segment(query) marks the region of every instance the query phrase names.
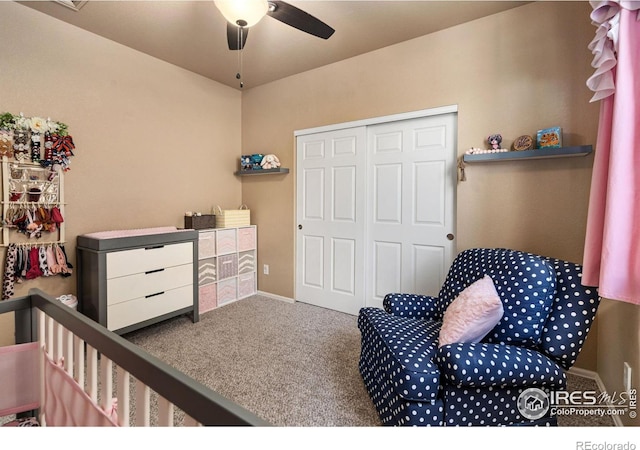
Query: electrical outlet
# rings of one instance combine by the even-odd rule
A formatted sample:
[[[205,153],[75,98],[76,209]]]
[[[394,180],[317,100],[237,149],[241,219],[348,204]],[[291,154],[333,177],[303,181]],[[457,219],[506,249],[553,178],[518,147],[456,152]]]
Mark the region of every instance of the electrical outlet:
[[[269,275],[269,265],[265,264],[263,266],[263,271],[264,275]]]
[[[624,362],[623,379],[623,385],[624,389],[626,392],[630,392],[632,388],[632,369],[630,365],[626,362]]]

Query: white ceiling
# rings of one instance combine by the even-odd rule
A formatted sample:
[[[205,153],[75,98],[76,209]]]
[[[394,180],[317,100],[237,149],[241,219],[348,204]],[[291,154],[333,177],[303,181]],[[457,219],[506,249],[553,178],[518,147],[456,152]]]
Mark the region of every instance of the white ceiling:
[[[336,30],[333,36],[326,40],[309,35],[267,16],[249,30],[247,42],[242,54],[242,76],[245,89],[266,83],[466,22],[522,5],[529,2],[472,0],[468,1],[433,1],[429,0],[397,1],[329,1],[293,0],[288,2],[325,22]],[[160,1],[156,0],[136,1],[107,1],[89,0],[77,12],[52,1],[26,1],[21,3],[54,17],[137,50],[235,88],[240,88],[236,75],[239,69],[239,52],[228,50],[226,35],[226,22],[212,1]]]

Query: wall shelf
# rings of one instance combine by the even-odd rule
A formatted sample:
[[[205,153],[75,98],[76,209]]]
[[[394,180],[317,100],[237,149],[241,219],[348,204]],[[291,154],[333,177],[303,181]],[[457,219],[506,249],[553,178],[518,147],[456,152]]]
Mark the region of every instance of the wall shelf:
[[[279,174],[285,174],[289,173],[289,169],[280,167],[281,168],[268,169],[248,170],[244,170],[236,171],[235,174],[237,176],[251,176],[256,175]]]
[[[592,152],[592,145],[577,146],[558,148],[548,148],[520,151],[514,151],[495,153],[473,154],[464,154],[463,161],[467,163],[524,160],[552,158],[571,157],[586,156]]]

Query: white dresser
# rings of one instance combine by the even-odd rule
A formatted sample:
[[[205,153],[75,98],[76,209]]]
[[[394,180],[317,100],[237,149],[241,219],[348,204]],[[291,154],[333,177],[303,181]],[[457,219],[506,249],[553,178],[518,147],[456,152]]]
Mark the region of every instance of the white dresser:
[[[190,313],[194,322],[199,320],[198,301],[198,233],[193,230],[180,230],[170,227],[89,234],[77,237],[77,259],[79,311],[113,331],[122,334],[179,315]]]

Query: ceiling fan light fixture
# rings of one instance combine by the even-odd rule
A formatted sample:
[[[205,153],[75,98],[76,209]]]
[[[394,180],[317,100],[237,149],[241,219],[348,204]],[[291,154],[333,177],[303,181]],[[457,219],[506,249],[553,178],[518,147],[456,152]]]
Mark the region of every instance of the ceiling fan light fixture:
[[[258,23],[267,13],[269,6],[267,0],[215,0],[215,4],[227,21],[235,26],[246,27],[250,27]]]

